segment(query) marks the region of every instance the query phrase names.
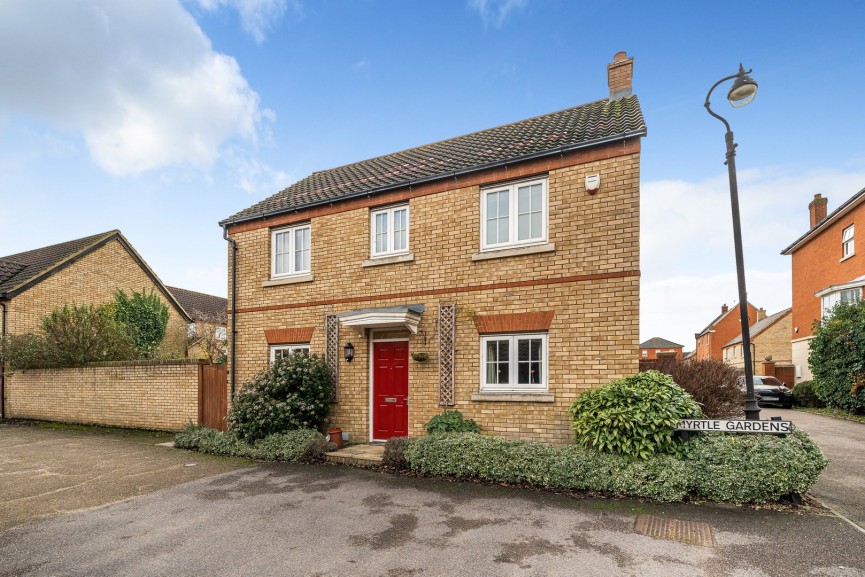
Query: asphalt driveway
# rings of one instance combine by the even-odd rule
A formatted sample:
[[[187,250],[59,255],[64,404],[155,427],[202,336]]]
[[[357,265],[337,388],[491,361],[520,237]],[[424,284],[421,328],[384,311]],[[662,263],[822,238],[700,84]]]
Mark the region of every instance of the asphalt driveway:
[[[761,409],[761,418],[767,419],[771,416],[780,416],[805,430],[818,444],[831,462],[810,492],[822,502],[846,517],[865,531],[865,424],[801,411],[778,409]]]
[[[172,440],[172,435],[163,433],[68,427],[52,428],[36,425],[23,426],[0,424],[0,531],[24,524],[79,510],[100,506],[139,496],[190,481],[250,465],[245,461],[195,454],[157,445]]]

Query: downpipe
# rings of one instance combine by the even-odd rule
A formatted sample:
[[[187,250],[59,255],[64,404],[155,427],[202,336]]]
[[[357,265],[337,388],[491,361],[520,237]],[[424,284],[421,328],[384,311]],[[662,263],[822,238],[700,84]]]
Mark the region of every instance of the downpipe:
[[[230,393],[232,402],[235,398],[236,384],[235,374],[236,372],[236,337],[237,333],[236,326],[236,284],[237,272],[236,261],[238,248],[236,241],[228,236],[227,230],[227,226],[223,228],[223,239],[230,243],[232,251],[231,254],[231,292],[230,296],[231,308],[231,337],[230,354],[231,358],[230,367]]]

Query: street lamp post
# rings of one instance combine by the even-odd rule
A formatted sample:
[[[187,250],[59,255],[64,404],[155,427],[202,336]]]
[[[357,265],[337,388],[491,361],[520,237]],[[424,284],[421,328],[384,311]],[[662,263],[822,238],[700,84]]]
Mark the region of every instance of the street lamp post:
[[[716,87],[729,80],[736,79],[726,97],[733,107],[738,108],[749,104],[756,97],[757,83],[748,76],[752,70],[745,71],[740,63],[738,73],[724,78],[715,83],[709,91],[704,105],[709,114],[718,119],[726,126],[726,163],[728,170],[733,225],[742,336],[746,389],[745,416],[746,420],[758,420],[760,412],[754,393],[752,359],[747,304],[747,295],[744,271],[744,266],[735,161],[735,150],[737,146],[734,141],[733,133],[728,122],[721,116],[711,110],[709,98]]]

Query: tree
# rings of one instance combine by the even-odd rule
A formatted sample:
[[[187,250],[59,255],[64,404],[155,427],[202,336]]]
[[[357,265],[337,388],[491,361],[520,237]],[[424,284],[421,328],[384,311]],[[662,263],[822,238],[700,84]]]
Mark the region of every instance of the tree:
[[[814,324],[814,336],[810,343],[809,363],[816,385],[817,396],[829,406],[857,413],[865,413],[865,301],[855,303],[840,303],[824,316],[823,320]]]
[[[126,325],[129,329],[133,344],[143,358],[151,358],[164,338],[169,317],[169,310],[167,306],[152,288],[149,294],[145,290],[141,292],[133,292],[131,298],[121,289],[116,289],[114,307],[116,320]]]
[[[187,350],[197,348],[200,352],[200,356],[207,359],[212,363],[224,363],[227,357],[226,338],[226,328],[227,314],[213,315],[195,309],[189,312],[191,316],[198,320],[189,328]]]

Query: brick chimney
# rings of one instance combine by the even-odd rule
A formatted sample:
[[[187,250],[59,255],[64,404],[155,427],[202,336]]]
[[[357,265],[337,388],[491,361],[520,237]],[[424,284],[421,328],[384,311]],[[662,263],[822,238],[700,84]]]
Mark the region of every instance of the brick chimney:
[[[727,304],[723,304],[721,308],[721,312],[722,314],[727,313],[729,309]]]
[[[810,228],[814,228],[819,223],[826,219],[828,199],[822,197],[820,193],[814,195],[814,200],[808,205],[810,216]]]
[[[608,64],[608,82],[611,101],[618,100],[632,95],[633,58],[627,56],[626,52],[622,51],[615,54],[613,63]]]
[[[759,321],[764,319],[767,318],[767,314],[765,309],[763,308],[759,308],[757,312],[757,320]]]

